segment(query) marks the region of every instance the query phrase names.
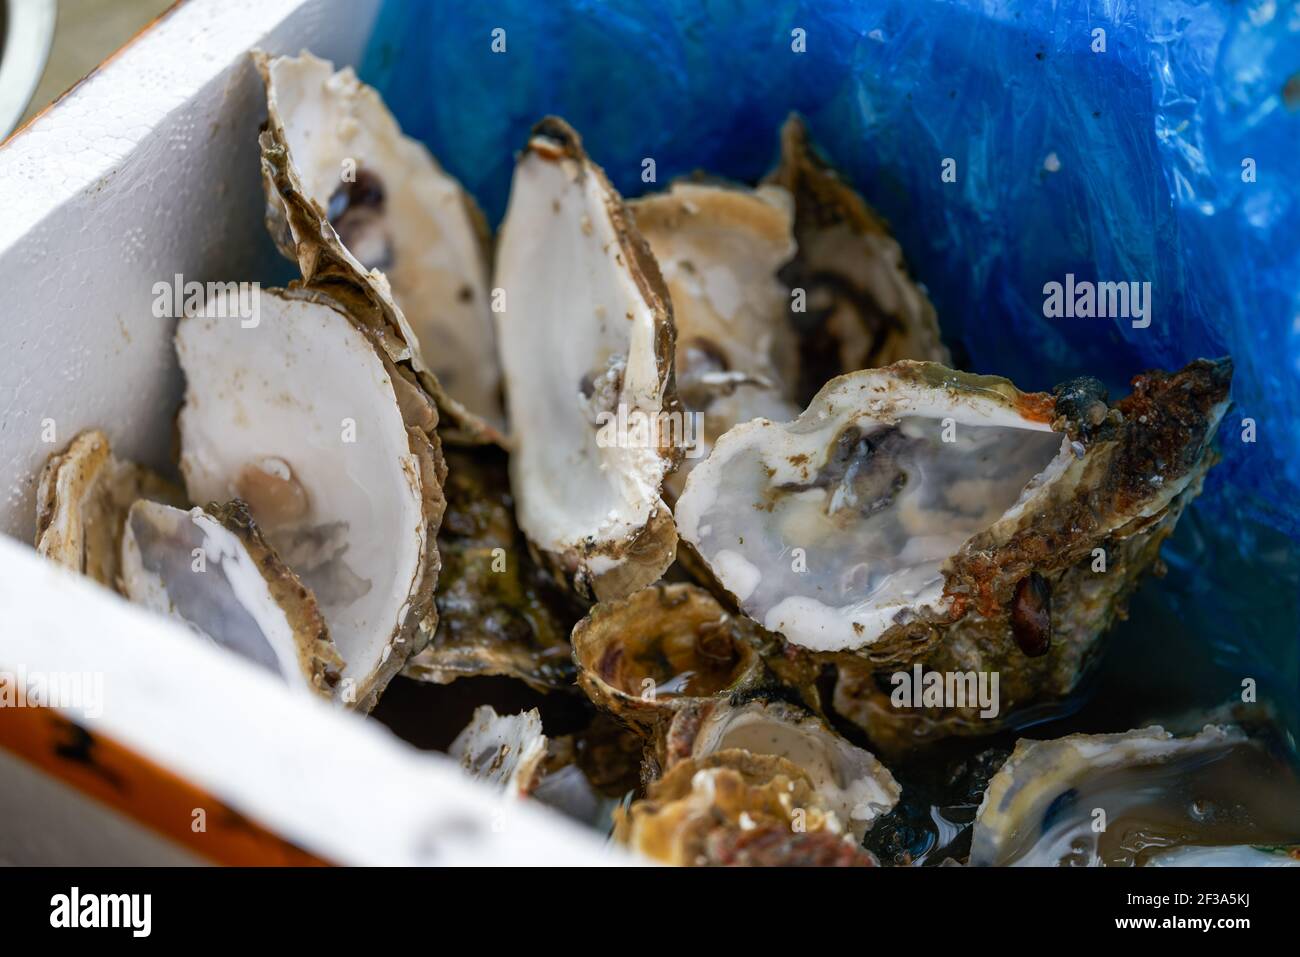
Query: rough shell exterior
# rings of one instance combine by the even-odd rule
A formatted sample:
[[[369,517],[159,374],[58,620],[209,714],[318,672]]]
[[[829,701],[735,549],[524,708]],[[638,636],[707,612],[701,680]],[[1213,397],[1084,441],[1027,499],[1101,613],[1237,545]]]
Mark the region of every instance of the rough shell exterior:
[[[52,455],[40,474],[37,496],[36,548],[39,554],[120,592],[120,561],[122,532],[127,512],[134,501],[144,498],[180,507],[186,503],[182,492],[168,481],[142,467],[114,459],[107,436],[100,430],[88,430],[77,435],[63,452]]]
[[[954,600],[951,621],[934,623],[930,633],[908,633],[926,671],[999,673],[1001,713],[995,718],[980,716],[981,706],[899,709],[890,705],[890,683],[876,679],[885,662],[874,657],[840,656],[834,708],[867,730],[874,745],[890,755],[945,734],[984,734],[1058,705],[1076,688],[1101,654],[1101,635],[1125,610],[1128,599],[1146,573],[1160,572],[1159,551],[1216,458],[1210,446],[1227,401],[1231,363],[1198,360],[1175,374],[1152,372],[1135,377],[1131,395],[1109,407],[1094,393],[1080,409],[1078,383],[1059,389],[1055,401],[1056,426],[1082,444],[1083,453],[1042,489],[1030,508],[994,525],[965,544],[946,569],[946,592]],[[1040,605],[1047,624],[1034,626],[1026,606]],[[1045,652],[1031,656],[1024,647],[1027,639],[1043,641]]]

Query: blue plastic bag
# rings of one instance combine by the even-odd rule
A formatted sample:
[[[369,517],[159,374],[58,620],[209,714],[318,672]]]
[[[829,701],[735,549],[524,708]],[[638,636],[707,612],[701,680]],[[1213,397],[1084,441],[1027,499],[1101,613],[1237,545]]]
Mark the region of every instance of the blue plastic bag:
[[[1224,458],[1165,552],[1172,573],[1138,593],[1131,622],[1116,629],[1103,686],[1128,681],[1157,714],[1164,707],[1219,703],[1250,677],[1296,721],[1300,707],[1300,347],[1300,2],[966,0],[747,0],[392,2],[383,9],[362,73],[381,90],[407,132],[422,139],[497,220],[504,208],[515,153],[540,115],[558,112],[583,133],[589,151],[626,195],[637,195],[696,169],[752,181],[773,165],[778,125],[792,109],[806,116],[815,139],[891,223],[916,275],[928,288],[959,366],[1008,376],[1024,389],[1042,389],[1079,374],[1096,375],[1119,397],[1134,373],[1227,354],[1235,360],[1234,402],[1218,438]],[[1043,288],[1070,275],[1080,280],[1150,282],[1150,324],[1119,318],[1048,318]],[[642,182],[643,159],[655,159],[657,183]]]

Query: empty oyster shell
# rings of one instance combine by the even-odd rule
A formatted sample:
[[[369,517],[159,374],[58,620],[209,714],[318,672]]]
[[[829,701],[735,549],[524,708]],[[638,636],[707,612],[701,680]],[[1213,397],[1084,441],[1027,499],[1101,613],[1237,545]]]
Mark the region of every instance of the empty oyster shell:
[[[614,811],[632,788],[637,787],[641,748],[639,739],[615,725],[607,716],[577,734],[558,737],[545,736],[537,708],[511,716],[501,716],[490,706],[481,706],[448,750],[472,776],[498,787],[515,797],[528,797],[586,825],[609,833]],[[635,738],[630,744],[616,739],[616,735]]]
[[[830,379],[841,374],[907,359],[951,363],[950,355],[941,342],[936,314],[924,291],[910,277],[899,246],[885,223],[813,148],[802,119],[792,114],[781,129],[781,161],[764,182],[784,187],[794,198],[797,257],[782,274],[789,287],[806,292],[805,309],[792,308],[790,315],[800,339],[802,377],[795,397],[804,404]]]
[[[1237,845],[1220,847],[1185,846],[1152,852],[1144,863],[1147,867],[1300,867],[1300,845]]]
[[[570,593],[560,588],[533,560],[513,518],[505,454],[491,445],[468,449],[447,449],[448,474],[444,489],[447,505],[438,538],[441,567],[436,595],[439,625],[428,646],[408,661],[403,675],[440,684],[475,675],[503,675],[519,679],[540,691],[573,689],[574,667],[568,635],[580,613],[573,610]]]
[[[1210,724],[1194,736],[1176,737],[1158,726],[1119,734],[1091,735],[1077,734],[1050,741],[1020,741],[1004,767],[991,779],[973,829],[970,861],[972,865],[1010,865],[1132,866],[1153,863],[1170,848],[1226,849],[1238,845],[1295,843],[1300,833],[1294,814],[1300,779],[1239,727]]]
[[[714,753],[738,748],[757,755],[773,755],[788,759],[803,771],[818,795],[819,806],[832,813],[860,841],[875,820],[895,806],[902,791],[892,775],[872,754],[849,743],[811,713],[781,701],[752,701],[734,706],[722,700],[696,701],[676,713],[659,745],[659,765],[669,771],[681,760],[693,759],[697,762]]]
[[[822,806],[815,786],[799,767],[783,757],[732,749],[714,752],[701,759],[683,759],[649,787],[647,797],[616,816],[615,838],[631,849],[663,863],[686,866],[741,864],[875,866],[875,858],[844,833],[835,813]]]
[[[643,590],[621,601],[597,605],[574,629],[571,637],[579,684],[593,702],[631,724],[647,729],[670,717],[691,701],[752,693],[776,682],[763,662],[762,649],[775,641],[746,617],[729,614],[708,591],[690,584],[661,584]]]
[[[77,435],[63,452],[52,455],[40,474],[37,495],[36,549],[41,555],[65,567],[81,573],[110,588],[121,591],[120,576],[121,539],[127,511],[136,500],[145,498],[176,505],[184,504],[184,495],[169,482],[143,467],[114,458],[106,435],[100,430],[88,430]]]
[[[758,190],[680,181],[668,191],[629,202],[629,208],[660,267],[671,298],[676,335],[675,373],[678,392],[685,407],[702,419],[702,434],[689,436],[694,440],[680,467],[666,482],[673,499],[680,493],[690,466],[708,452],[716,438],[736,424],[758,417],[787,420],[799,412],[791,399],[798,376],[796,342],[788,319],[789,291],[776,274],[794,256],[793,204],[786,190],[767,186]]]
[[[494,285],[504,293],[506,307],[496,315],[514,447],[510,465],[520,528],[583,598],[617,599],[657,580],[674,558],[676,537],[671,515],[661,496],[661,485],[679,457],[682,416],[672,383],[673,331],[668,294],[653,258],[602,170],[586,157],[577,133],[553,116],[538,123],[516,166],[507,212],[500,231]]]
[[[422,144],[405,137],[375,90],[359,82],[350,67],[334,73],[332,64],[305,53],[298,57],[272,57],[258,51],[253,55],[267,91],[268,121],[260,140],[268,227],[283,255],[298,263],[305,283],[328,291],[375,332],[394,363],[408,364],[451,421],[443,429],[452,437],[475,441],[500,441],[500,383],[488,298],[488,232],[481,213],[458,183],[445,173]],[[448,376],[445,383],[431,369]]]
[[[495,786],[515,797],[526,797],[536,789],[543,776],[543,764],[547,755],[547,737],[543,734],[540,716],[536,709],[511,716],[498,715],[490,705],[484,705],[474,711],[471,721],[452,742],[448,753],[462,765],[471,775]]]
[[[180,417],[181,469],[192,501],[243,499],[277,552],[314,592],[345,664],[341,695],[368,711],[392,675],[426,642],[436,623],[433,593],[439,566],[435,540],[444,505],[440,484],[445,474],[438,437],[436,408],[408,371],[399,369],[340,304],[317,292],[262,290],[257,325],[211,316],[236,315],[219,303],[179,322],[175,344],[188,384]]]
[[[1076,382],[1057,390],[1056,409],[1064,428],[1083,439],[1084,456],[1055,462],[1016,511],[964,544],[944,573],[955,612],[970,602],[974,608],[944,630],[943,640],[919,657],[922,670],[947,676],[998,676],[995,716],[970,694],[937,707],[924,706],[914,697],[910,707],[894,707],[889,675],[876,675],[862,659],[840,658],[835,710],[866,730],[875,746],[889,756],[930,738],[951,734],[978,734],[1047,717],[1060,710],[1100,657],[1102,633],[1119,614],[1146,572],[1159,568],[1159,552],[1186,507],[1200,492],[1204,475],[1218,458],[1209,448],[1227,399],[1229,364],[1198,362],[1175,374],[1150,373],[1134,379],[1134,393],[1107,411],[1094,383]],[[1109,423],[1092,432],[1088,419]],[[1087,397],[1080,408],[1080,389]]]
[[[185,623],[194,630],[284,679],[289,685],[329,696],[339,680],[342,663],[312,594],[267,544],[242,501],[189,511],[141,499],[130,507],[122,540],[122,577],[127,598]]]
[[[1110,409],[1094,391],[1080,407],[1078,382],[1052,396],[1021,393],[1004,379],[955,372],[934,364],[908,362],[840,377],[828,384],[795,422],[782,426],[760,420],[736,427],[720,439],[711,455],[692,472],[675,511],[681,533],[747,613],[794,644],[819,653],[845,653],[891,664],[918,660],[940,638],[950,647],[978,640],[985,655],[1024,656],[1085,656],[1092,639],[1107,626],[1121,596],[1155,556],[1133,544],[1129,563],[1118,568],[1125,587],[1101,586],[1072,568],[1091,567],[1096,549],[1167,532],[1160,519],[1198,489],[1209,445],[1225,405],[1231,368],[1227,362],[1198,361],[1175,375],[1152,373],[1136,379],[1134,394]]]

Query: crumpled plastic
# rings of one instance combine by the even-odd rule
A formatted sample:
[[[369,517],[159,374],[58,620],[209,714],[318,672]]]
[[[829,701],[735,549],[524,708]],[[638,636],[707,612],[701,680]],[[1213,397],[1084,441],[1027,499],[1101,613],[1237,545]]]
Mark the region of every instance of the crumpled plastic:
[[[1218,437],[1223,458],[1165,553],[1173,572],[1157,587],[1156,617],[1120,630],[1160,629],[1168,653],[1209,659],[1207,683],[1226,694],[1244,677],[1256,677],[1294,719],[1300,704],[1300,320],[1300,3],[1277,0],[1092,0],[660,0],[508,0],[469,4],[389,1],[383,8],[361,73],[381,90],[407,132],[423,140],[497,221],[504,209],[515,152],[538,117],[554,112],[571,121],[624,195],[638,195],[698,168],[745,181],[760,177],[776,159],[778,126],[791,109],[804,114],[816,141],[890,222],[918,279],[928,288],[958,365],[1040,390],[1082,373],[1102,378],[1118,398],[1133,375],[1148,368],[1177,368],[1194,358],[1230,355],[1236,364],[1233,403]],[[1139,328],[1130,318],[1050,318],[1044,314],[1044,285],[1075,280],[1151,282],[1150,324]],[[643,181],[646,158],[654,159],[655,183]]]

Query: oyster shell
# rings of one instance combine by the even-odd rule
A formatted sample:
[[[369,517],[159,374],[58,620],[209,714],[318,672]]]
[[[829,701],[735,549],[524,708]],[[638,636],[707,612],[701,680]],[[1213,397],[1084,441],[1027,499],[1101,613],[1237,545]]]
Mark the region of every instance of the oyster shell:
[[[1221,847],[1184,846],[1162,851],[1154,851],[1145,862],[1146,867],[1300,867],[1300,845],[1237,845]]]
[[[476,709],[469,724],[459,734],[449,748],[450,756],[459,761],[469,774],[499,788],[514,797],[526,797],[534,791],[542,779],[544,762],[547,756],[547,737],[543,734],[540,715],[536,709],[510,716],[499,715],[491,706],[485,705]]]
[[[121,538],[128,510],[136,500],[145,498],[176,505],[184,504],[184,495],[171,483],[143,467],[114,458],[107,436],[100,430],[88,430],[78,434],[64,451],[51,456],[42,470],[37,490],[36,552],[69,569],[82,573],[103,585],[121,592],[120,573]]]
[[[890,772],[872,754],[849,743],[811,713],[781,701],[752,701],[736,705],[717,700],[695,701],[676,713],[659,745],[658,763],[668,772],[682,760],[699,760],[721,751],[740,749],[756,755],[775,755],[789,760],[806,775],[818,797],[819,806],[832,814],[859,842],[876,819],[891,810],[902,792]]]
[[[1201,360],[1174,374],[1152,373],[1136,378],[1133,395],[1109,408],[1096,382],[1073,382],[1053,395],[1021,393],[1004,379],[958,373],[930,363],[901,362],[885,369],[853,373],[830,382],[795,422],[782,426],[761,420],[732,429],[692,473],[675,512],[681,533],[747,613],[794,644],[854,666],[857,659],[877,667],[935,659],[976,671],[1002,668],[1005,711],[1037,694],[1070,688],[1136,580],[1156,559],[1158,546],[1211,463],[1208,448],[1226,403],[1231,363]],[[978,706],[963,708],[955,719],[988,730]],[[1094,574],[1098,548],[1121,559]]]
[[[449,752],[473,776],[500,788],[515,797],[528,797],[586,825],[608,832],[614,811],[632,788],[636,787],[641,747],[638,739],[630,743],[618,739],[631,736],[605,717],[577,734],[554,737],[545,736],[537,708],[511,716],[501,716],[490,705],[476,708],[471,721],[450,746]]]
[[[631,201],[628,205],[661,270],[671,298],[676,335],[675,369],[678,394],[688,410],[699,415],[703,427],[677,471],[665,483],[673,499],[680,493],[690,466],[708,452],[716,438],[736,424],[761,416],[786,421],[799,413],[791,398],[798,375],[796,342],[788,319],[789,291],[776,274],[794,257],[793,206],[788,193],[778,187],[752,189],[680,181],[667,192]]]
[[[672,433],[672,415],[681,420],[672,377],[673,332],[668,293],[650,252],[601,169],[586,157],[577,134],[560,119],[546,118],[537,125],[516,166],[507,212],[500,231],[494,284],[506,296],[506,307],[496,315],[514,447],[510,467],[519,524],[529,539],[582,597],[606,600],[622,597],[657,580],[675,557],[676,533],[660,487],[682,452]]]
[[[1203,854],[1215,846],[1222,852],[1239,845],[1295,843],[1300,833],[1294,814],[1300,783],[1293,768],[1281,766],[1275,756],[1238,726],[1210,724],[1193,736],[1177,737],[1158,726],[1117,734],[1076,734],[1052,741],[1020,741],[1004,766],[991,780],[974,825],[970,861],[972,865],[1036,865],[1131,866],[1155,863],[1171,849]]]
[[[259,140],[268,227],[282,254],[298,264],[305,282],[336,297],[378,337],[393,363],[408,365],[449,418],[443,429],[451,437],[477,442],[500,441],[500,382],[488,297],[488,232],[481,213],[458,183],[442,170],[424,146],[404,136],[375,90],[360,83],[350,67],[334,73],[332,64],[305,53],[298,57],[272,57],[259,51],[253,55],[267,91],[268,122]],[[445,383],[432,370],[448,375]]]
[[[571,638],[581,688],[593,702],[627,722],[648,731],[693,701],[750,694],[776,683],[763,660],[763,650],[776,642],[746,617],[730,614],[706,590],[690,584],[658,584],[617,602],[599,604],[574,628]]]
[[[175,344],[188,384],[180,417],[181,469],[191,501],[245,500],[270,544],[313,591],[345,663],[341,695],[367,711],[389,680],[426,641],[437,623],[433,595],[439,567],[435,539],[444,507],[441,484],[445,475],[436,428],[437,410],[409,371],[398,367],[342,305],[317,291],[261,291],[259,323],[252,327],[210,316],[237,315],[220,304],[179,321]]]
[[[663,863],[684,866],[751,864],[794,866],[875,866],[875,858],[844,833],[834,812],[822,806],[816,788],[805,772],[786,758],[769,754],[753,754],[742,749],[731,749],[679,761],[659,780],[650,785],[647,796],[616,816],[615,839],[637,852]]]
[[[161,614],[178,619],[203,636],[283,678],[291,687],[305,688],[327,697],[338,684],[342,663],[313,595],[268,545],[242,501],[190,511],[140,499],[129,508],[121,544],[123,589],[128,598]]]
[[[1160,550],[1188,504],[1199,494],[1205,474],[1218,458],[1209,447],[1226,405],[1230,364],[1198,362],[1175,374],[1149,373],[1135,378],[1133,394],[1115,404],[1098,431],[1091,431],[1088,418],[1102,420],[1104,404],[1092,385],[1076,382],[1060,389],[1056,399],[1057,423],[1084,443],[1083,459],[1063,459],[1064,472],[1046,474],[1040,488],[1009,526],[1005,519],[965,544],[945,572],[947,590],[966,614],[945,630],[942,640],[918,658],[921,671],[946,676],[997,675],[997,715],[969,696],[940,707],[916,706],[899,708],[892,703],[892,675],[878,674],[861,658],[840,658],[834,709],[867,731],[874,745],[889,756],[926,740],[950,734],[979,734],[1053,715],[1060,710],[1100,657],[1102,636],[1148,571],[1160,570]],[[1080,388],[1087,396],[1080,409]]]
[[[437,540],[442,565],[436,595],[438,626],[428,645],[406,664],[404,676],[444,684],[464,676],[503,675],[520,679],[540,691],[573,689],[575,671],[568,635],[580,613],[571,607],[571,598],[533,560],[514,521],[505,456],[493,446],[447,450],[448,475],[444,487],[447,506]]]
[[[799,253],[782,275],[788,286],[806,291],[806,310],[789,313],[799,334],[802,376],[796,396],[804,404],[830,379],[841,374],[909,359],[951,363],[950,355],[941,342],[936,313],[924,291],[910,277],[900,248],[882,219],[813,148],[803,121],[792,113],[781,130],[781,160],[764,182],[784,187],[795,199],[794,231]]]

